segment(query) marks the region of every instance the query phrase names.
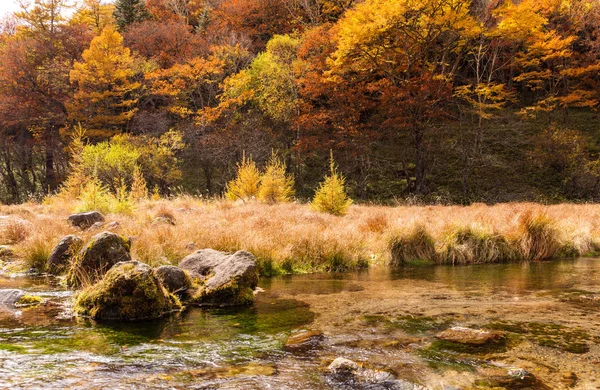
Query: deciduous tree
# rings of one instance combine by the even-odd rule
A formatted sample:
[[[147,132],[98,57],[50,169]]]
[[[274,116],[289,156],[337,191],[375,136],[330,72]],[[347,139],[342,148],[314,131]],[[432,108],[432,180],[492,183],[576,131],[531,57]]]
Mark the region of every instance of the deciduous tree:
[[[70,75],[70,80],[77,88],[69,107],[70,120],[83,124],[88,130],[88,137],[106,137],[124,131],[132,117],[137,110],[138,94],[141,84],[132,80],[134,73],[134,60],[129,49],[123,46],[123,36],[109,27],[104,29],[100,36],[93,39],[89,48],[82,53],[83,61],[75,63]]]

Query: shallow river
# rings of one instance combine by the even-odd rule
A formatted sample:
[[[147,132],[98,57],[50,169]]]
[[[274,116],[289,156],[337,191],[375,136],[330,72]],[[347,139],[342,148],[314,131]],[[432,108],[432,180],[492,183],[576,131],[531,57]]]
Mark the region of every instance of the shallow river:
[[[0,277],[0,288],[20,288],[46,298],[45,305],[28,309],[0,308],[0,388],[45,389],[220,388],[233,389],[420,388],[443,389],[528,388],[537,389],[600,388],[600,259],[580,259],[539,263],[446,267],[375,268],[358,273],[292,276],[262,280],[255,307],[235,310],[211,310],[191,309],[166,319],[138,324],[98,324],[71,316],[68,307],[70,292],[63,289],[53,279],[42,277]],[[502,335],[502,342],[492,346],[472,347],[440,341],[434,335],[453,326],[492,330]],[[327,367],[335,357],[344,357],[359,363],[366,368],[393,373],[397,381],[379,383],[350,379],[329,374]],[[286,344],[287,339],[304,330],[323,335],[305,345]]]

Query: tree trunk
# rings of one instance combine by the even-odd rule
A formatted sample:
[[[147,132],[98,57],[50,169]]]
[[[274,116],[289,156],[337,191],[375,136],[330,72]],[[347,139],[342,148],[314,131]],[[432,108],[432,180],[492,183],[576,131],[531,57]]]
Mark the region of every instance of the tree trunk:
[[[14,175],[13,169],[12,167],[10,154],[7,150],[4,155],[4,159],[6,172],[4,176],[11,195],[11,203],[19,203],[20,199],[18,187],[18,184]]]
[[[422,126],[418,125],[414,125],[413,128],[414,135],[415,157],[415,193],[420,194],[424,194],[427,192],[426,183],[425,170],[424,151],[424,147],[423,143],[425,130]]]
[[[45,171],[46,175],[45,180],[45,187],[44,191],[50,192],[56,189],[56,176],[54,166],[54,151],[51,145],[49,145],[49,142],[46,142],[45,155]]]

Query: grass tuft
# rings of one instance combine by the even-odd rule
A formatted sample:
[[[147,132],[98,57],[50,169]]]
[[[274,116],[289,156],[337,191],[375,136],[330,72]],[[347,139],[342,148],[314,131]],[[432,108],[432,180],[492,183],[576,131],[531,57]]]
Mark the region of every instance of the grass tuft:
[[[555,222],[544,213],[534,214],[531,210],[521,215],[518,219],[518,225],[514,237],[518,252],[521,258],[528,261],[536,261],[556,258],[563,245],[560,239],[560,233],[556,226]]]
[[[506,238],[496,232],[490,231],[479,226],[469,226],[467,227],[457,227],[453,228],[449,231],[444,239],[442,252],[439,259],[441,263],[456,265],[487,263],[494,263],[513,260],[516,258],[515,250],[509,243]]]
[[[391,253],[391,264],[396,265],[419,262],[434,262],[437,258],[434,239],[427,231],[423,225],[418,225],[407,233],[403,233],[393,236],[389,242],[389,246]]]

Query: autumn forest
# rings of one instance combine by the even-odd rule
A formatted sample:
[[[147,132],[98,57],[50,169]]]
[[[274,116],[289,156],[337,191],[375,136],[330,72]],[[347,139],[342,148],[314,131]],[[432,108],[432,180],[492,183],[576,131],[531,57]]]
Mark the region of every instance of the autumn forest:
[[[17,203],[40,199],[63,188],[77,166],[81,177],[95,177],[115,193],[143,177],[149,191],[164,197],[183,193],[220,197],[242,161],[251,161],[262,169],[275,154],[294,181],[293,190],[299,199],[309,199],[330,167],[331,154],[351,196],[356,201],[387,202],[406,199],[428,202],[572,201],[600,199],[600,123],[597,110],[600,106],[600,0],[132,0],[100,1],[36,0],[22,3],[20,11],[3,18],[0,28],[0,203]]]

